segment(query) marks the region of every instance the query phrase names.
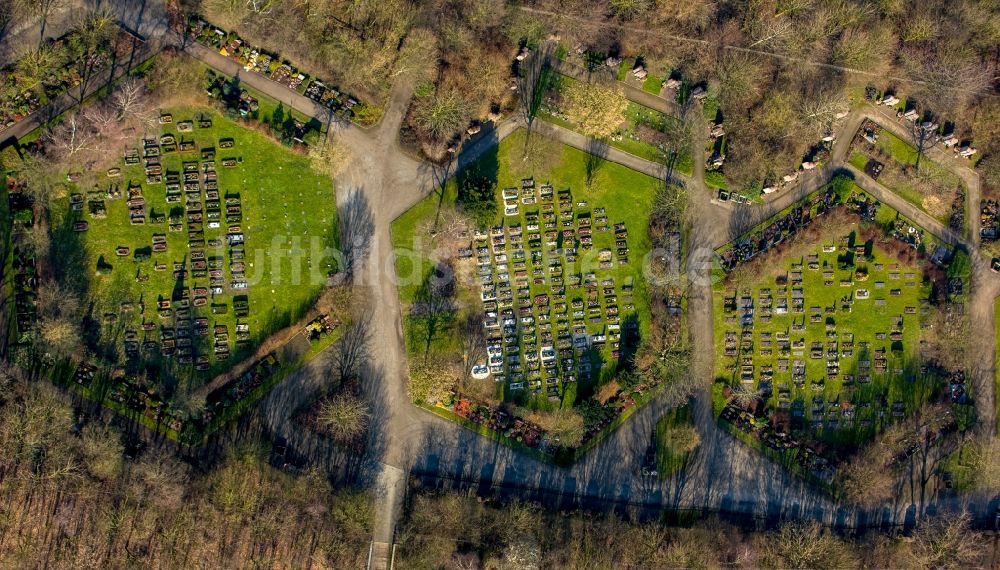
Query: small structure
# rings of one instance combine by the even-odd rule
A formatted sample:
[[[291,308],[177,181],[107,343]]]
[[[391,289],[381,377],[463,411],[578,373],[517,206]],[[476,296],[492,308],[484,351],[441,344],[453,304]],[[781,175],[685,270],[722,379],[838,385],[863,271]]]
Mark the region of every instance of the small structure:
[[[966,158],[970,158],[972,156],[977,153],[977,150],[968,145],[962,147],[959,151],[959,155]]]
[[[882,99],[881,104],[891,107],[897,105],[900,101],[898,98],[892,95],[888,95]]]
[[[960,142],[958,138],[954,134],[950,134],[942,140],[942,144],[947,148],[952,148]]]
[[[725,130],[722,124],[716,124],[711,127],[710,134],[711,138],[719,138],[725,135]]]
[[[664,83],[664,87],[668,89],[678,89],[682,84],[682,80],[670,78]]]
[[[801,168],[804,170],[810,170],[814,169],[818,166],[817,163],[810,161],[806,161],[801,164]]]
[[[691,98],[697,101],[702,101],[706,98],[708,94],[706,90],[703,87],[699,86],[693,89],[690,94]]]
[[[622,61],[620,57],[613,56],[609,56],[605,61],[607,67],[615,69],[619,67]]]
[[[641,80],[645,80],[648,74],[648,73],[644,65],[637,63],[631,72],[636,79]]]

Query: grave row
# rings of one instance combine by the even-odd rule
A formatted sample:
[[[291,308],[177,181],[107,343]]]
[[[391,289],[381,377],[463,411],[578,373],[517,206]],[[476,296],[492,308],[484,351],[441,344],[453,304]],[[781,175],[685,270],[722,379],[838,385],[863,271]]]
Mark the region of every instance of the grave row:
[[[612,357],[619,358],[622,332],[620,311],[634,312],[632,282],[617,285],[613,276],[599,276],[596,272],[564,275],[564,264],[577,262],[578,251],[593,248],[592,231],[610,231],[611,227],[603,210],[575,212],[570,190],[553,191],[552,185],[543,185],[536,192],[533,179],[523,179],[520,188],[507,188],[502,190],[508,213],[520,204],[532,206],[540,203],[542,210],[524,213],[525,227],[517,223],[475,232],[472,245],[461,253],[463,257],[476,257],[488,339],[488,366],[496,381],[509,381],[512,390],[526,389],[526,378],[534,395],[541,394],[543,379],[549,398],[558,399],[559,385],[576,381],[577,377],[588,379],[594,372],[587,352],[593,348],[603,348],[609,341]],[[628,262],[627,228],[621,223],[614,226],[618,260],[622,265]],[[611,250],[601,250],[598,254],[599,269],[611,269],[615,255]],[[583,289],[582,296],[568,297],[566,289]],[[533,293],[532,288],[543,288],[544,293]],[[557,195],[560,213],[554,212]],[[586,202],[579,202],[576,207],[586,207]],[[591,335],[587,329],[600,329]]]

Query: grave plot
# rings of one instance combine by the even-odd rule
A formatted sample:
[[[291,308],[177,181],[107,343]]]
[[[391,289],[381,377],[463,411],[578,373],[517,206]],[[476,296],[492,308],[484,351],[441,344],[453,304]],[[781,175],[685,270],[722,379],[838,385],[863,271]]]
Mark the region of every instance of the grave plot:
[[[70,174],[66,200],[53,206],[54,224],[72,228],[91,273],[88,295],[93,303],[92,318],[85,328],[98,331],[92,347],[97,354],[119,354],[118,363],[128,375],[144,374],[156,379],[175,377],[195,387],[252,354],[262,339],[302,318],[336,267],[333,258],[313,254],[335,246],[336,212],[330,180],[310,169],[308,160],[278,146],[260,134],[242,128],[214,112],[201,109],[179,108],[162,113],[158,133],[149,133],[127,145],[120,162],[98,176],[92,186],[72,182],[80,176]]]
[[[532,397],[561,402],[568,385],[579,380],[590,382],[601,375],[602,367],[614,368],[622,352],[623,337],[638,337],[638,322],[634,297],[635,277],[615,270],[629,265],[629,229],[624,221],[611,221],[604,207],[592,208],[583,197],[574,200],[571,188],[556,190],[552,184],[537,184],[529,177],[516,186],[501,189],[504,219],[498,226],[476,231],[468,252],[476,256],[487,343],[488,369],[481,372],[506,386],[508,392],[526,391]]]
[[[498,433],[509,445],[539,449],[571,462],[575,450],[597,436],[623,412],[646,401],[656,384],[619,384],[617,379],[630,371],[631,356],[651,330],[650,301],[642,267],[650,247],[648,207],[660,187],[655,179],[614,164],[603,164],[587,185],[587,154],[556,144],[546,167],[526,168],[523,158],[524,132],[518,131],[500,143],[496,156],[484,157],[457,178],[482,191],[481,200],[461,194],[461,181],[450,184],[442,195],[423,200],[393,223],[393,241],[414,401],[440,415]],[[550,420],[560,409],[580,425],[571,444]]]
[[[927,324],[945,301],[937,296],[950,255],[934,243],[934,238],[861,192],[855,185],[837,183],[793,206],[717,252],[722,271],[715,289],[716,412],[724,422],[770,449],[788,454],[803,471],[830,482],[837,464],[860,445],[935,399],[964,402],[963,379],[958,380],[926,357]],[[943,389],[957,381],[959,393]]]

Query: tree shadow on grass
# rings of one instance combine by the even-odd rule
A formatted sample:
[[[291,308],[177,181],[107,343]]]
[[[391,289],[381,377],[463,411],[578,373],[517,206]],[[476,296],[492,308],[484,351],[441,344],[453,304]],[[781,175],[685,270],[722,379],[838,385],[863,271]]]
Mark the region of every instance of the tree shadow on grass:
[[[443,261],[428,272],[415,296],[410,315],[409,321],[412,325],[412,329],[424,346],[425,355],[429,354],[432,344],[441,334],[452,326],[456,318],[456,307],[455,302],[456,286],[453,268]]]
[[[585,163],[585,178],[588,189],[591,188],[593,181],[597,174],[603,167],[606,164],[610,146],[605,141],[595,138],[590,138],[587,144]]]
[[[457,190],[456,201],[475,221],[479,227],[487,227],[493,224],[498,214],[498,205],[496,195],[499,173],[499,143],[494,132],[493,140],[488,147],[480,149],[474,162],[461,166],[456,176]],[[444,187],[442,187],[441,200],[445,200]],[[478,145],[484,141],[477,141]],[[463,162],[460,157],[459,164]]]

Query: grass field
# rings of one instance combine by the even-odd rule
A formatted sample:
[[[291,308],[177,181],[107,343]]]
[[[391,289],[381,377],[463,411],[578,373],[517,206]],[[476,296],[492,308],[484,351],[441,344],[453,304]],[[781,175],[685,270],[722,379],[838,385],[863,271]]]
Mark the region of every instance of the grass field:
[[[919,266],[902,266],[873,243],[857,241],[858,228],[840,228],[824,242],[802,247],[768,273],[736,289],[718,284],[715,295],[717,374],[733,386],[752,378],[752,387],[765,393],[767,408],[783,411],[803,427],[810,426],[824,439],[856,438],[872,432],[892,416],[887,407],[900,402],[908,413],[916,409],[930,395],[918,388],[914,366],[920,334],[920,322],[929,289],[923,282]],[[853,258],[856,247],[864,247],[866,259],[845,264],[845,255]],[[753,303],[751,324],[742,321],[742,308]],[[879,369],[880,355],[885,358],[883,368]],[[801,365],[801,375],[796,379],[796,367]]]
[[[863,153],[857,151],[853,151],[850,156],[849,163],[863,172],[869,160],[869,157]]]
[[[662,78],[649,73],[643,83],[643,90],[654,95],[659,95],[663,82]]]
[[[723,172],[716,170],[712,171],[706,171],[704,174],[704,180],[706,185],[710,187],[725,190],[730,188]]]
[[[633,312],[638,320],[640,336],[649,331],[649,299],[642,275],[643,259],[650,246],[647,234],[649,206],[660,183],[652,178],[610,162],[595,163],[586,153],[558,144],[551,147],[556,155],[546,158],[547,168],[533,168],[525,164],[522,151],[527,131],[519,130],[501,142],[496,156],[485,157],[469,169],[496,170],[495,194],[499,207],[496,223],[506,226],[519,224],[527,229],[526,213],[540,210],[542,202],[533,207],[522,205],[517,216],[504,216],[501,188],[520,187],[522,178],[534,177],[536,192],[545,182],[553,185],[555,194],[567,189],[571,192],[575,218],[590,214],[596,218],[598,209],[603,207],[609,224],[624,223],[628,230],[628,264],[619,266],[617,259],[611,269],[597,269],[597,265],[582,249],[577,262],[571,262],[560,252],[538,250],[539,263],[532,262],[532,267],[558,260],[566,277],[566,303],[582,295],[582,287],[570,285],[570,277],[591,270],[600,278],[614,277],[616,289],[631,281]],[[433,194],[393,222],[392,232],[400,294],[406,315],[417,298],[424,281],[438,261],[439,250],[429,231],[436,216],[453,207],[457,198],[457,185],[452,181],[441,194]],[[436,337],[429,343],[415,334],[414,317],[406,316],[407,346],[411,355],[454,352],[460,345],[458,322],[464,321],[464,315],[483,312],[478,281],[460,282],[457,293],[458,313],[451,326],[439,329]],[[594,231],[592,257],[601,249],[615,249],[615,233]],[[530,296],[551,294],[552,279],[530,284]],[[558,405],[565,407],[572,405],[574,392],[568,389]],[[613,371],[614,365],[608,348],[601,357],[607,362],[605,370]],[[606,323],[586,325],[589,334],[605,329]],[[537,407],[552,407],[552,402],[540,396],[534,403]],[[624,294],[618,291],[622,320],[626,318]],[[533,249],[525,238],[525,251],[530,261]],[[474,269],[475,259],[458,261]],[[588,167],[591,172],[591,185],[587,185]]]
[[[161,125],[163,133],[195,143],[196,150],[161,154],[163,173],[182,173],[185,163],[192,163],[198,172],[204,169],[201,150],[213,148],[223,215],[216,229],[206,222],[203,227],[205,241],[220,240],[223,245],[204,247],[206,259],[220,258],[224,281],[221,292],[190,295],[195,288],[209,288],[209,277],[194,277],[184,201],[167,203],[164,183],[148,184],[141,164],[127,165],[120,158],[121,177],[110,179],[102,173],[88,173],[78,185],[70,185],[69,192],[81,194],[87,201],[82,212],[69,211],[69,194],[56,201],[51,211],[54,240],[59,236],[79,238],[89,297],[93,302],[92,315],[101,321],[101,342],[112,354],[120,347],[124,330],[138,331],[138,341],[160,344],[160,327],[170,328],[171,319],[158,317],[157,301],[174,301],[181,292],[193,297],[208,297],[206,306],[191,309],[191,318],[208,317],[209,326],[225,325],[232,343],[236,323],[249,325],[250,344],[234,352],[228,361],[211,357],[211,369],[201,372],[176,364],[176,359],[159,357],[159,348],[142,352],[147,365],[176,376],[210,377],[250,352],[264,337],[300,319],[324,286],[327,273],[336,268],[332,257],[323,255],[324,249],[336,246],[337,226],[334,191],[328,178],[311,170],[308,159],[277,144],[264,135],[241,126],[210,109],[185,107],[165,110],[173,115],[173,124]],[[224,243],[230,225],[225,218],[226,198],[238,197],[241,210],[240,230],[245,236],[244,268],[248,289],[232,289],[232,252]],[[145,202],[145,224],[130,224],[126,188],[138,184]],[[237,319],[233,300],[243,294],[249,298],[249,317]],[[88,216],[91,201],[105,204],[106,218]],[[122,199],[102,199],[111,184],[120,184]],[[76,234],[69,228],[75,219],[90,222],[88,231]],[[151,252],[154,235],[164,236],[166,252]],[[193,133],[178,133],[177,123],[194,119]],[[188,279],[175,277],[173,264],[185,264]],[[207,338],[196,344],[198,354],[211,353]],[[222,139],[233,139],[233,149],[223,149],[218,146]],[[211,119],[211,127],[199,129],[198,118]],[[228,157],[238,159],[234,167],[224,167],[221,162]],[[127,146],[143,151],[142,141],[138,138]],[[129,247],[128,256],[115,255],[118,247]],[[142,323],[153,323],[148,331],[141,330]],[[207,199],[204,189],[198,198]]]

